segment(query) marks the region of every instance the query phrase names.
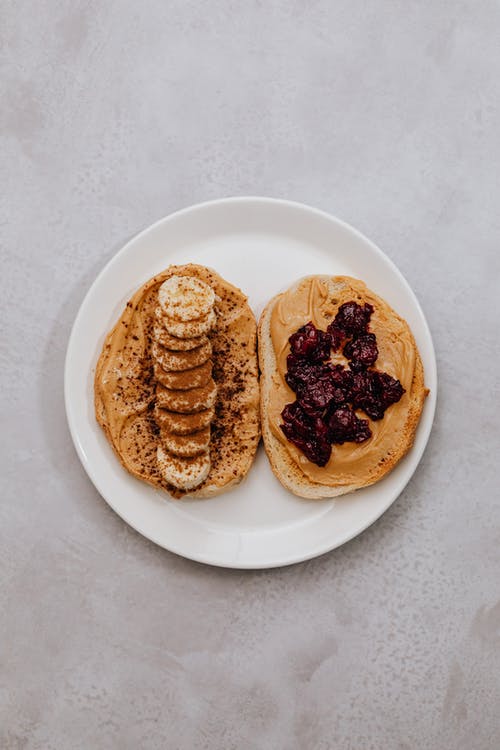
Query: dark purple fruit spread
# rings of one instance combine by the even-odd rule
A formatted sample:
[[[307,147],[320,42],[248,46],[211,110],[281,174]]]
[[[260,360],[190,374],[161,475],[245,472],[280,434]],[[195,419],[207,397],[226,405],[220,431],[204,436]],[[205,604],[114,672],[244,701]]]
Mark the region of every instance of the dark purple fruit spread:
[[[374,368],[378,355],[376,335],[368,330],[374,307],[369,304],[360,305],[352,300],[340,306],[335,318],[325,331],[316,328],[311,321],[289,337],[290,351],[287,360],[286,382],[296,395],[296,401],[286,405],[281,414],[283,421],[281,428],[287,439],[299,448],[310,461],[321,467],[328,463],[333,445],[347,442],[362,443],[372,436],[368,419],[360,419],[355,412],[362,411],[373,420],[381,420],[387,408],[400,400],[405,391],[400,381]],[[341,352],[348,361],[348,367],[331,362],[331,352]]]

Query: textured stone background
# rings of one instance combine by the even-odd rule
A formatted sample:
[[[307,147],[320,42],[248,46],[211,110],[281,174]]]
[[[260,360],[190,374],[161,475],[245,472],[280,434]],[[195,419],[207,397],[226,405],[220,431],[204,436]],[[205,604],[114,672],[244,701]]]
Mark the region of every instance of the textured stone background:
[[[0,729],[1,750],[178,749],[341,750],[498,750],[500,743],[500,553],[498,386],[499,232],[500,4],[496,2],[379,0],[115,1],[40,0],[37,4],[3,0],[1,28],[2,282],[1,306]],[[100,499],[81,468],[68,435],[62,399],[63,359],[72,320],[94,275],[129,236],[170,211],[204,199],[239,194],[261,194],[301,200],[335,213],[373,238],[398,264],[419,296],[434,336],[441,376],[436,424],[422,464],[398,503],[361,537],[320,559],[286,569],[246,573],[207,568],[173,556],[133,533]]]

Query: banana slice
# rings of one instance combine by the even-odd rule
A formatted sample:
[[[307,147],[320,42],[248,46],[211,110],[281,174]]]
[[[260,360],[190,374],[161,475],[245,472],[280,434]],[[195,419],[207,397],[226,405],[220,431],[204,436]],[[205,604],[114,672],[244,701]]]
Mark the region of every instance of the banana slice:
[[[184,414],[174,412],[155,406],[154,413],[154,418],[156,423],[160,428],[160,430],[179,435],[187,435],[205,428],[209,426],[214,418],[215,412],[214,407],[191,414]]]
[[[170,411],[186,414],[194,413],[208,409],[214,406],[217,394],[217,387],[212,378],[205,386],[184,391],[178,390],[173,390],[157,385],[156,400],[157,405]]]
[[[184,339],[199,337],[206,334],[215,327],[217,318],[213,309],[206,315],[202,317],[188,321],[178,321],[164,314],[161,307],[159,305],[155,311],[155,315],[161,326],[165,328],[168,333],[177,338],[186,338]]]
[[[193,349],[205,344],[207,340],[206,336],[197,337],[184,339],[173,336],[167,332],[165,328],[160,324],[156,323],[153,328],[153,337],[156,342],[167,349],[175,351],[185,351]]]
[[[190,321],[205,317],[212,311],[215,301],[215,293],[209,285],[197,278],[189,276],[180,276],[174,275],[168,279],[159,287],[158,297],[160,306],[167,317],[177,321]]]
[[[155,342],[152,343],[151,353],[154,360],[161,368],[167,372],[188,370],[200,366],[210,359],[212,352],[212,346],[208,338],[206,342],[199,347],[188,351],[173,351],[163,348]]]
[[[182,457],[194,457],[208,450],[210,442],[210,426],[186,436],[171,434],[165,432],[161,434],[161,443],[165,451],[174,455]]]
[[[167,388],[181,390],[188,390],[206,385],[210,379],[212,374],[212,362],[209,358],[204,364],[188,370],[167,372],[162,369],[156,362],[154,365],[154,374],[157,381]]]
[[[208,476],[210,469],[210,456],[208,450],[198,456],[190,458],[184,458],[175,456],[165,451],[160,444],[157,448],[157,461],[159,470],[165,481],[179,489],[186,490],[193,489],[201,484]]]

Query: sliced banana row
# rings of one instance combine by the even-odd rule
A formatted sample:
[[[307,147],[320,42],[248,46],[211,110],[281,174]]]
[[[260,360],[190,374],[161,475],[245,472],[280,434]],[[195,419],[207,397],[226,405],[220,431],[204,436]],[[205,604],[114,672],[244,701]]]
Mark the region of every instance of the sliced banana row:
[[[164,451],[160,444],[157,449],[157,459],[159,470],[166,481],[170,484],[184,490],[190,490],[195,488],[207,478],[210,470],[210,457],[208,451],[192,458],[182,458]]]
[[[192,388],[205,386],[211,378],[212,372],[212,360],[208,360],[201,365],[185,371],[166,371],[155,362],[154,369],[155,379],[166,388],[171,389],[187,390]]]
[[[173,351],[186,351],[198,348],[207,341],[206,335],[185,339],[179,338],[171,335],[167,331],[161,324],[160,321],[154,324],[153,333],[154,340],[161,346]]]
[[[209,314],[187,321],[177,320],[166,315],[161,307],[156,307],[155,314],[157,320],[165,329],[167,333],[176,338],[185,339],[197,338],[206,334],[215,326],[216,320],[215,310],[211,310]]]
[[[186,351],[176,351],[165,348],[155,342],[152,345],[152,354],[153,358],[158,365],[167,372],[176,371],[176,372],[189,370],[199,366],[207,362],[211,358],[212,349],[210,341],[207,338],[202,345],[194,349]]]
[[[155,420],[160,430],[177,435],[188,435],[194,432],[201,430],[210,425],[214,417],[215,411],[212,407],[199,412],[184,414],[171,412],[156,405],[154,412]]]
[[[177,321],[190,321],[204,317],[212,313],[215,301],[215,294],[212,288],[204,282],[195,277],[174,275],[164,282],[159,290],[158,297],[160,307],[167,317]]]
[[[168,483],[180,489],[189,490],[194,489],[206,479],[210,470],[210,425],[213,418],[217,389],[212,377],[212,347],[207,335],[216,324],[215,303],[215,293],[209,285],[194,277],[172,276],[159,288],[151,352],[154,364],[154,373],[157,384],[154,417],[160,431],[160,444],[157,450],[157,460],[159,471]]]

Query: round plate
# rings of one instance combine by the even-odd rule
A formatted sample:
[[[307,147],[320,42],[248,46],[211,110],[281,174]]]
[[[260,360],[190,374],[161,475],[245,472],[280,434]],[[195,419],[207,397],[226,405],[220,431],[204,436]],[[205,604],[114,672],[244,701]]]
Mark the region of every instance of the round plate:
[[[182,556],[213,565],[238,568],[264,568],[290,564],[320,555],[346,542],[372,524],[394,501],[414,473],[429,437],[435,408],[436,384],[436,364],[431,336],[421,309],[409,285],[391,261],[368,239],[340,220],[305,205],[279,200],[252,197],[227,199],[196,205],[164,218],[132,239],[104,268],[88,292],[77,315],[69,341],[65,366],[65,397],[67,417],[75,446],[87,474],[106,501],[129,525],[154,542]],[[338,499],[317,501],[299,499],[285,490],[273,475],[262,445],[246,480],[234,490],[213,499],[177,501],[127,474],[114,454],[94,416],[93,383],[95,367],[105,337],[135,290],[170,264],[191,262],[210,266],[246,293],[257,318],[266,302],[301,276],[313,274],[348,275],[360,278],[407,320],[414,334],[424,365],[426,384],[430,389],[411,451],[390,474],[376,484]]]

